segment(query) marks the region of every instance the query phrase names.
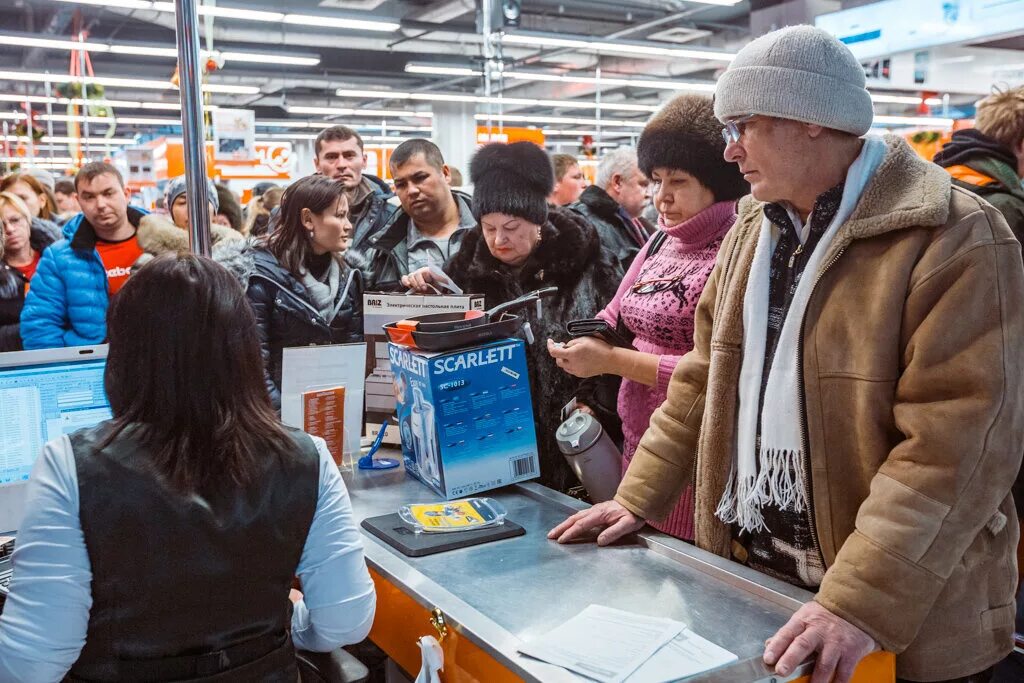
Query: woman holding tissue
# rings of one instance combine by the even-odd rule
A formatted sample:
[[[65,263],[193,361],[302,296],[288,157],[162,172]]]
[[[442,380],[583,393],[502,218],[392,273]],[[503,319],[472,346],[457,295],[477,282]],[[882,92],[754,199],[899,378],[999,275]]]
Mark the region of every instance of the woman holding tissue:
[[[46,442],[32,470],[13,558],[13,576],[0,623],[0,681],[52,682],[61,681],[254,681],[295,683],[302,667],[295,650],[329,652],[364,639],[374,619],[375,594],[346,487],[323,440],[281,425],[264,390],[254,315],[234,277],[209,259],[189,254],[166,254],[139,268],[113,299],[108,314],[109,351],[103,380],[113,418]],[[303,592],[291,589],[297,574]]]
[[[536,341],[526,347],[541,467],[540,483],[563,492],[579,484],[556,445],[555,434],[563,407],[574,398],[578,384],[556,368],[544,345],[547,338],[564,339],[567,321],[592,317],[610,301],[623,274],[616,258],[601,246],[596,229],[570,210],[549,207],[546,200],[554,184],[554,172],[548,154],[531,142],[509,144],[495,143],[481,147],[470,163],[470,176],[474,189],[473,210],[479,224],[466,235],[459,251],[445,266],[444,271],[462,290],[485,295],[487,306],[493,307],[540,288],[557,287],[557,295],[543,300],[540,312],[532,306],[524,311]],[[421,290],[441,279],[429,270],[422,269],[403,277],[403,285]]]
[[[617,404],[623,427],[623,472],[627,467],[652,415],[666,398],[668,383],[679,359],[693,348],[694,310],[714,265],[723,238],[736,219],[736,201],[750,190],[736,164],[725,162],[721,123],[715,118],[711,98],[683,94],[666,105],[645,127],[638,144],[639,169],[651,179],[659,215],[659,231],[638,254],[611,303],[597,315],[612,327],[622,324],[634,336],[633,349],[616,348],[591,336],[572,340],[563,347],[548,346],[551,354],[563,370],[582,379],[608,373],[623,377]],[[668,518],[652,526],[683,540],[693,539],[693,490],[688,488]]]
[[[362,303],[362,282],[359,272],[346,265],[343,256],[351,241],[352,230],[343,185],[321,175],[311,175],[294,182],[283,194],[279,212],[269,235],[258,239],[227,243],[217,250],[215,258],[239,278],[255,312],[268,389],[275,408],[279,409],[283,349],[289,347],[358,342],[363,340]]]

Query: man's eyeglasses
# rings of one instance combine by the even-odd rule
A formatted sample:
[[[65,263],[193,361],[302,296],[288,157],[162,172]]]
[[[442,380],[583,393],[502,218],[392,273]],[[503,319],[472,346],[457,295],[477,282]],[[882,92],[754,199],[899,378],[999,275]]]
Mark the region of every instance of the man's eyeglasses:
[[[721,132],[726,145],[733,143],[738,143],[744,131],[745,125],[755,118],[757,114],[750,114],[733,119],[725,122],[725,126]]]

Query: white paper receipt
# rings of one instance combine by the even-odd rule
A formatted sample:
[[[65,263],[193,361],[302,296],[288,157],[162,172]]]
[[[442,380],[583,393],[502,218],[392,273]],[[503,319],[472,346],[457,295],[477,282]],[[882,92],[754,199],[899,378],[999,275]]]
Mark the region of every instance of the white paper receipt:
[[[688,629],[684,629],[679,635],[662,648],[627,679],[626,683],[666,683],[714,669],[737,660],[736,655],[699,636]]]
[[[521,647],[520,652],[531,657],[565,668],[602,683],[620,683],[680,633],[686,625],[669,619],[639,615],[602,606],[591,605],[567,622],[538,639]]]

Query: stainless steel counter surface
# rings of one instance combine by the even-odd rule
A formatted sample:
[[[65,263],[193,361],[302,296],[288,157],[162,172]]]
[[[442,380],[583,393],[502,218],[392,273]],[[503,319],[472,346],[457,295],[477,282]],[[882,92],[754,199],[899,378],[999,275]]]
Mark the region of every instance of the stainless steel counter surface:
[[[523,484],[480,494],[500,500],[508,510],[508,518],[526,529],[524,536],[420,558],[407,557],[363,531],[368,563],[428,608],[441,607],[450,624],[513,671],[531,681],[556,678],[551,668],[517,654],[517,646],[563,623],[592,603],[649,615],[667,617],[684,622],[696,632],[739,656],[737,664],[690,680],[703,682],[771,680],[771,674],[761,661],[764,641],[783,625],[797,607],[813,596],[652,530],[623,545],[599,549],[594,543],[563,545],[547,540],[546,532],[585,504],[535,484]],[[355,471],[344,474],[357,520],[395,512],[402,504],[436,502],[441,498],[400,469],[388,471]]]

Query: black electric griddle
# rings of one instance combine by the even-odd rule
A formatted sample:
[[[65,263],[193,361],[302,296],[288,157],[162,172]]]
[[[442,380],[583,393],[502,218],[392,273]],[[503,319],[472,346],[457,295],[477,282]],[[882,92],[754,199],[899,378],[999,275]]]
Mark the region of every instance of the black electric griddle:
[[[475,311],[421,315],[383,325],[390,342],[427,351],[445,351],[514,336],[526,321],[523,316],[513,315],[509,311],[520,309],[557,293],[557,288],[552,287],[532,292],[483,312]]]

